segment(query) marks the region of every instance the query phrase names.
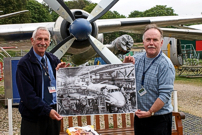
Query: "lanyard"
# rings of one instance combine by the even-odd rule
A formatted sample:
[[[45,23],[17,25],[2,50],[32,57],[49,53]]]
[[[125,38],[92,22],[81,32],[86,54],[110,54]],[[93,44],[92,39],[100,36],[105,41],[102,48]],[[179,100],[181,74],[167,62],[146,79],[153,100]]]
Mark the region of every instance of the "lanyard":
[[[44,70],[48,76],[48,77],[51,82],[50,76],[48,72],[48,68],[47,57],[45,61],[46,61],[46,68],[45,66],[40,60],[40,62]]]
[[[161,56],[162,52],[162,50],[157,57],[153,60],[147,69],[143,72],[142,79],[142,86],[144,86],[144,82],[145,76],[146,73],[153,63]],[[144,64],[143,69],[144,71],[145,63],[145,57],[144,59]]]

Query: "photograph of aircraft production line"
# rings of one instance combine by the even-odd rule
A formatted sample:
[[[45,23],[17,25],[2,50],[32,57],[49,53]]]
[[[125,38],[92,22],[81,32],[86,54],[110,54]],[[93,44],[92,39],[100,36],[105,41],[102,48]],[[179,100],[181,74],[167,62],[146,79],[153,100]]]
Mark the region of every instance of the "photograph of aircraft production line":
[[[121,113],[128,113],[133,112],[137,109],[136,100],[136,90],[134,64],[107,64],[105,65],[98,65],[78,67],[62,68],[58,70],[56,74],[57,96],[57,110],[60,115],[81,115],[98,114]]]

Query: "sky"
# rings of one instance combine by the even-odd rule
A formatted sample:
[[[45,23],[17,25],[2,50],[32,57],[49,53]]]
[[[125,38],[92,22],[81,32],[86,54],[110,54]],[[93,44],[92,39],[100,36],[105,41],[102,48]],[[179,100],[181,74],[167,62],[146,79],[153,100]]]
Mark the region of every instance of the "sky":
[[[202,0],[119,0],[111,9],[111,11],[116,11],[120,14],[124,15],[127,17],[132,11],[137,10],[142,12],[156,6],[157,5],[167,5],[167,7],[172,7],[170,8],[174,9],[174,13],[175,13],[181,16],[188,15],[202,15]],[[99,3],[100,0],[90,0],[94,3]],[[38,0],[37,1],[41,2],[44,0]]]

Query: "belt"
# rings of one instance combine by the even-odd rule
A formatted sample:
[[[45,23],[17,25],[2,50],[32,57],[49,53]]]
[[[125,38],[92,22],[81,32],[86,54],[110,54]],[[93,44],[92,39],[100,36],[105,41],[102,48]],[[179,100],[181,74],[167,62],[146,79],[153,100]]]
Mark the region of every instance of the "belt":
[[[55,110],[57,109],[57,105],[55,104],[49,106],[51,107],[51,108]]]

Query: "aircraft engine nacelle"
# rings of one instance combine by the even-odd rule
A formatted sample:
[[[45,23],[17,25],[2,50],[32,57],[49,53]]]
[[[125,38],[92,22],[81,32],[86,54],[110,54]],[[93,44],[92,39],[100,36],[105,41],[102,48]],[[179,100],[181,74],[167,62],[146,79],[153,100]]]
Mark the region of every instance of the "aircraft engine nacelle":
[[[69,36],[70,36],[69,27],[70,27],[70,23],[66,21],[66,20],[59,16],[55,23],[53,30],[51,34],[54,42],[56,45],[62,41],[64,39]],[[68,50],[67,53],[72,54],[79,54],[88,50],[91,46],[89,42],[89,40],[85,39],[87,40],[75,40],[74,42]],[[87,18],[89,15],[89,13],[85,11],[78,9],[75,9],[71,10],[71,11],[74,16],[76,18],[74,19],[83,18],[87,19]],[[93,23],[95,22],[91,23],[92,27],[92,31],[91,35],[96,38],[98,37],[98,28],[96,24],[97,23]]]
[[[183,64],[182,53],[180,41],[177,39],[168,37],[164,37],[164,41],[163,43],[162,50],[171,60],[173,64],[173,65],[177,66],[181,66]]]

